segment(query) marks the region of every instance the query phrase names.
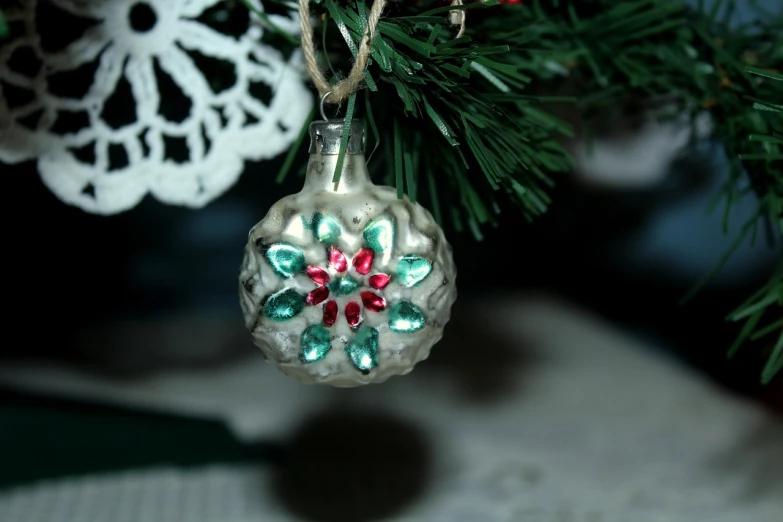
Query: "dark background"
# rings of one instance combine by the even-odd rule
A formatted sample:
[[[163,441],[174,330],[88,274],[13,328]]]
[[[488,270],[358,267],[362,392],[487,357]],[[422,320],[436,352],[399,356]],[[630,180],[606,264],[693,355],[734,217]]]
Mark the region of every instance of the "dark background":
[[[500,227],[486,229],[484,241],[478,242],[468,233],[457,234],[445,224],[458,267],[460,297],[501,292],[545,290],[554,292],[593,309],[622,326],[658,340],[660,345],[730,386],[749,392],[757,391],[762,354],[750,347],[730,362],[725,353],[738,331],[737,326],[725,322],[724,317],[767,279],[776,260],[776,250],[763,242],[740,250],[732,262],[692,301],[683,307],[677,302],[726,250],[733,237],[722,233],[720,210],[710,215],[705,207],[727,171],[715,148],[692,152],[676,163],[665,184],[650,190],[630,192],[597,190],[585,187],[573,176],[560,179],[550,212],[530,225],[512,208],[505,208]],[[280,166],[280,157],[275,161],[247,165],[247,171],[230,191],[201,210],[167,206],[149,198],[133,210],[114,216],[94,216],[60,202],[43,186],[31,164],[4,169],[7,193],[26,198],[24,206],[4,205],[2,210],[8,233],[6,295],[14,308],[5,335],[16,340],[2,352],[5,357],[51,356],[95,367],[111,366],[111,350],[85,353],[78,344],[79,333],[117,318],[145,318],[195,312],[240,317],[236,279],[248,230],[279,197],[300,190],[301,179],[292,174],[282,186],[272,181]],[[737,206],[734,222],[739,224],[753,202]],[[668,233],[667,243],[661,243],[660,235]]]
[[[760,346],[747,347],[731,362],[725,356],[739,328],[723,319],[766,280],[780,255],[780,245],[746,245],[693,301],[682,307],[677,302],[714,264],[734,239],[721,230],[722,213],[707,214],[707,205],[727,176],[726,164],[715,144],[701,143],[676,162],[663,184],[646,190],[622,191],[589,188],[576,176],[562,176],[552,194],[554,203],[547,215],[529,225],[511,208],[504,208],[500,227],[486,230],[482,243],[445,225],[459,271],[459,305],[475,296],[552,292],[597,312],[622,328],[654,341],[650,343],[731,390],[780,405],[780,382],[763,389],[759,382],[765,358]],[[148,198],[135,209],[115,216],[94,216],[58,201],[42,184],[32,162],[14,166],[0,165],[7,198],[0,211],[5,232],[3,295],[5,299],[4,342],[0,360],[38,358],[53,359],[106,375],[135,376],[199,362],[205,366],[229,356],[241,357],[255,352],[249,336],[203,354],[183,354],[163,345],[141,345],[133,355],[112,344],[84,344],[85,337],[119,321],[215,316],[241,322],[237,276],[248,231],[277,199],[300,189],[302,180],[292,174],[282,186],[273,182],[283,160],[279,158],[265,163],[248,163],[245,173],[231,190],[201,210],[167,206]],[[282,441],[269,441],[252,448],[239,444],[221,424],[0,389],[0,447],[9,449],[1,467],[0,485],[56,475],[165,462],[187,464],[254,458],[274,464],[284,452]],[[738,204],[731,221],[735,233],[755,204],[751,199]],[[307,160],[304,152],[297,158],[300,165]]]

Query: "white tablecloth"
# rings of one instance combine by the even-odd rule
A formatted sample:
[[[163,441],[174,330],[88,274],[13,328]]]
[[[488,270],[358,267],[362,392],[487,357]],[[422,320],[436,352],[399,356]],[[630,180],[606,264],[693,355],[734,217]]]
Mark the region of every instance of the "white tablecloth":
[[[19,364],[0,368],[0,381],[20,386],[204,416],[224,418],[239,437],[249,441],[274,437],[290,440],[308,419],[331,412],[361,420],[363,412],[389,419],[390,438],[408,438],[411,429],[420,431],[422,440],[410,446],[430,460],[427,483],[387,519],[407,522],[779,522],[783,517],[783,423],[752,403],[735,396],[586,313],[549,298],[509,297],[461,303],[445,340],[434,348],[433,356],[407,377],[391,379],[387,384],[351,390],[306,387],[286,378],[258,358],[199,372],[168,373],[132,382],[118,383],[52,367]],[[156,469],[45,482],[0,493],[0,519],[4,522],[170,522],[271,522],[301,520],[273,487],[278,471],[247,466],[223,466],[185,470]],[[371,481],[373,471],[383,472],[375,451],[389,442],[357,441]],[[356,507],[369,500],[347,495],[317,502]],[[298,493],[307,504],[308,490]]]

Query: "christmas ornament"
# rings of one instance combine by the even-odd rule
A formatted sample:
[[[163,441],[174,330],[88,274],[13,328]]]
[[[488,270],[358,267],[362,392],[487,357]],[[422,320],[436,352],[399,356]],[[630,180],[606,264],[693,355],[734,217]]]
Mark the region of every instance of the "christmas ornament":
[[[309,384],[320,383],[345,388],[384,381],[390,377],[409,373],[414,365],[427,357],[432,346],[440,339],[456,297],[455,270],[449,243],[429,212],[418,204],[398,199],[394,188],[376,186],[370,181],[363,152],[364,136],[361,120],[353,120],[339,183],[333,183],[344,122],[315,121],[310,126],[310,157],[303,191],[279,200],[250,232],[240,276],[240,298],[246,325],[267,359],[278,366],[283,373]]]

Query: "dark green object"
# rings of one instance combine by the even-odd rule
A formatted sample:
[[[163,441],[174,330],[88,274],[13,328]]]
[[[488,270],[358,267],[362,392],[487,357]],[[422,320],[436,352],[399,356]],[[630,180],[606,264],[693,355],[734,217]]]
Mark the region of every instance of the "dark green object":
[[[300,313],[304,308],[304,297],[291,288],[282,290],[277,293],[270,296],[264,305],[263,313],[268,318],[280,322],[288,321]]]
[[[333,244],[341,234],[341,228],[339,222],[333,216],[319,212],[314,214],[312,221],[312,229],[317,240],[325,244]]]
[[[0,445],[3,449],[3,463],[0,467],[0,489],[46,479],[157,466],[178,466],[189,467],[220,463],[258,462],[271,464],[281,457],[281,451],[276,444],[266,443],[249,446],[237,441],[222,423],[92,403],[25,394],[0,388]]]
[[[345,352],[356,369],[363,373],[368,373],[378,365],[377,357],[378,349],[379,332],[374,328],[367,326],[362,326],[354,337],[346,347]]]
[[[359,286],[359,282],[350,276],[346,275],[346,276],[337,277],[328,283],[329,290],[337,296],[344,296],[353,293]]]
[[[277,275],[284,278],[290,278],[295,274],[301,272],[305,266],[305,256],[302,250],[294,245],[286,243],[278,243],[271,246],[265,253],[265,257],[272,267]]]
[[[415,332],[423,328],[426,322],[426,317],[420,308],[411,303],[403,301],[395,304],[390,310],[388,323],[391,330],[400,333],[410,333]]]
[[[336,184],[340,181],[348,145],[350,129],[353,118],[357,93],[354,93],[349,97],[344,118],[343,130],[340,143],[340,148],[338,153],[338,157],[332,181]]]
[[[398,263],[396,272],[398,281],[405,286],[410,287],[416,286],[428,277],[432,270],[432,265],[429,260],[417,255],[409,254],[402,257]]]
[[[395,236],[395,225],[393,220],[388,217],[381,217],[368,224],[363,233],[363,237],[366,245],[377,253],[386,253],[391,251],[394,246]]]
[[[780,312],[783,305],[783,260],[776,271],[765,285],[732,313],[727,319],[736,322],[745,322],[729,353],[732,357],[742,345],[750,341],[770,340],[769,358],[762,374],[762,383],[768,384],[783,371],[783,319]],[[779,150],[783,149],[783,75],[749,66],[746,70],[749,74],[767,79],[777,86],[778,96],[773,100],[751,99],[756,109],[771,122],[772,132],[765,134],[753,134],[747,138],[762,150],[768,150],[771,145]],[[783,236],[783,175],[777,179],[777,194],[774,186],[764,194],[756,216],[749,225],[756,226],[765,213],[772,223],[777,222],[777,226]],[[769,155],[762,153],[759,158],[763,161],[773,161]],[[771,179],[775,172],[771,167],[768,172]],[[783,157],[777,157],[777,164],[783,163]],[[739,237],[745,239],[750,230]],[[741,156],[746,160],[750,154]]]
[[[319,324],[314,324],[306,328],[301,337],[301,351],[300,356],[302,360],[307,363],[317,362],[325,357],[329,352],[331,348],[331,336],[328,330]]]
[[[9,29],[8,25],[2,12],[0,10],[0,38],[4,38],[8,35]]]

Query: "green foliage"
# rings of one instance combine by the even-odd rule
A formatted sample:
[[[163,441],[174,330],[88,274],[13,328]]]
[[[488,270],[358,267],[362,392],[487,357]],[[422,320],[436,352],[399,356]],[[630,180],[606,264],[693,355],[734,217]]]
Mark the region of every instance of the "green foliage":
[[[2,12],[1,10],[0,12],[0,38],[4,38],[8,34],[9,30],[8,25]]]
[[[402,16],[385,18],[380,22],[371,49],[372,60],[367,70],[364,115],[375,152],[372,171],[385,176],[387,182],[414,201],[425,190],[437,219],[441,219],[441,200],[449,201],[450,215],[457,230],[467,227],[480,238],[480,225],[494,222],[499,208],[498,193],[514,201],[528,217],[543,213],[549,201],[545,190],[551,184],[550,175],[570,169],[569,157],[553,136],[557,131],[566,136],[563,126],[542,114],[533,98],[508,96],[512,91],[521,92],[530,80],[518,68],[502,60],[510,53],[507,45],[478,45],[466,37],[454,40],[455,29],[449,25],[442,7],[416,14],[414,8],[395,6]],[[325,6],[345,45],[354,56],[366,29],[367,8],[363,2],[340,5],[331,0],[325,0]],[[467,5],[465,9],[485,10],[497,4],[492,3]],[[348,63],[338,69],[347,71]]]
[[[741,155],[742,159],[749,162],[762,162],[763,167],[759,169],[759,174],[765,176],[756,182],[756,189],[761,197],[759,208],[752,223],[754,230],[764,218],[772,224],[778,236],[783,237],[783,178],[780,174],[780,168],[783,158],[780,148],[783,144],[783,96],[783,75],[752,67],[747,67],[748,74],[759,76],[770,82],[779,91],[773,102],[753,97],[747,97],[763,117],[771,122],[774,130],[768,134],[752,134],[747,139],[757,146],[755,151]],[[744,325],[730,350],[731,356],[746,342],[771,339],[768,362],[763,370],[762,381],[768,384],[779,372],[783,371],[783,262],[781,262],[776,272],[765,286],[752,296],[727,318],[732,322],[744,321]]]
[[[754,234],[762,222],[773,223],[777,237],[783,237],[783,99],[779,85],[783,68],[783,14],[762,13],[757,23],[732,27],[734,0],[716,0],[711,8],[691,8],[676,0],[582,0],[578,3],[558,0],[527,0],[521,5],[497,5],[497,0],[460,7],[469,10],[467,35],[455,40],[456,29],[448,24],[449,5],[427,10],[426,1],[391,3],[372,42],[363,103],[350,102],[348,107],[361,113],[370,130],[371,170],[413,201],[426,192],[427,203],[439,221],[449,217],[458,231],[467,229],[480,239],[480,225],[495,224],[504,200],[514,203],[529,219],[543,213],[550,201],[547,192],[557,174],[571,169],[571,160],[559,143],[572,135],[570,127],[550,110],[553,102],[574,101],[585,121],[609,108],[635,106],[648,100],[670,105],[672,118],[709,112],[714,123],[713,136],[723,143],[732,173],[723,191],[725,225],[736,201],[754,191],[761,202],[756,218],[745,226],[736,244]],[[368,8],[364,0],[313,0],[313,14],[322,18],[319,37],[334,81],[348,71],[366,29]],[[783,326],[779,319],[783,296],[782,268],[766,287],[728,318],[746,323],[732,351],[746,341],[779,335],[763,377],[767,383],[783,364]],[[564,92],[568,97],[536,96],[541,92]],[[760,326],[769,315],[773,322]]]
[[[632,104],[641,99],[675,101],[673,115],[685,114],[693,118],[700,112],[709,111],[714,122],[713,137],[721,142],[731,166],[730,178],[722,190],[725,229],[734,203],[753,192],[760,201],[756,214],[739,232],[730,250],[685,299],[689,298],[721,268],[743,241],[753,240],[764,223],[770,224],[779,244],[783,234],[783,75],[775,72],[783,70],[783,14],[760,13],[757,23],[730,27],[735,1],[716,1],[711,10],[690,8],[678,2],[662,0],[634,0],[620,3],[609,0],[598,0],[573,3],[539,0],[518,11],[525,21],[517,26],[498,20],[487,21],[489,32],[518,50],[510,59],[538,81],[552,82],[567,77],[585,118],[619,104]],[[761,290],[729,316],[730,321],[745,321],[742,330],[729,352],[731,356],[747,341],[765,341],[776,334],[762,378],[766,384],[783,369],[783,266]]]
[[[298,46],[299,40],[277,26],[274,22],[264,11],[257,8],[248,0],[240,0],[243,5],[251,12],[265,25],[290,44]]]
[[[559,71],[566,71],[585,116],[622,103],[636,103],[640,100],[670,100],[677,103],[671,115],[687,114],[693,117],[700,111],[710,111],[715,124],[714,137],[722,142],[731,165],[731,178],[724,191],[726,224],[733,203],[742,196],[746,184],[738,181],[748,178],[758,187],[783,178],[780,161],[783,150],[780,143],[767,141],[758,154],[745,154],[748,136],[771,134],[773,121],[748,106],[743,96],[766,100],[775,99],[777,92],[770,78],[755,76],[747,70],[748,65],[766,71],[783,69],[783,15],[765,15],[760,23],[730,28],[734,1],[717,1],[713,10],[695,10],[673,0],[634,0],[623,2],[599,0],[566,3],[548,0],[536,0],[528,7],[517,10],[522,21],[512,29],[502,29],[509,24],[497,20],[489,21],[489,33],[521,51],[513,54],[514,60],[538,80],[555,80]]]
[[[762,350],[769,359],[763,371],[762,382],[766,384],[770,383],[777,374],[783,370],[783,320],[781,312],[783,308],[783,263],[776,272],[766,285],[765,285],[734,312],[728,316],[728,320],[735,322],[744,322],[743,326],[729,353],[732,357],[742,345],[750,341],[761,341],[766,342],[771,338],[768,344],[769,349]]]

